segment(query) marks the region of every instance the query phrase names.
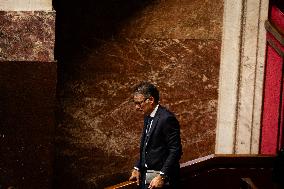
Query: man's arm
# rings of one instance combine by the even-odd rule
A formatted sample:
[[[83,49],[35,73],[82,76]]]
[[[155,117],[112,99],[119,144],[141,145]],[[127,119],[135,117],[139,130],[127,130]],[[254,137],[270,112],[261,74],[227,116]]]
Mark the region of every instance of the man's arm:
[[[160,175],[156,176],[151,182],[149,186],[149,189],[162,187],[168,180],[169,173],[171,168],[178,162],[181,156],[182,152],[181,146],[180,131],[179,124],[176,118],[174,117],[169,117],[162,126],[163,128],[164,135],[166,136],[166,141],[169,152],[169,153],[163,166],[160,172]]]
[[[171,117],[168,117],[163,126],[163,131],[166,137],[167,146],[169,153],[163,166],[161,170],[161,172],[168,176],[169,174],[170,169],[180,160],[182,153],[182,149],[180,135],[180,128],[179,124],[177,120],[174,116],[169,116]]]
[[[140,170],[141,168],[141,161],[140,157],[139,158],[135,165],[133,171],[132,169],[131,175],[129,179],[130,180],[135,180],[137,181],[137,185],[139,185],[139,183],[141,176]],[[140,155],[141,155],[142,142],[144,141],[144,137],[146,137],[142,134],[140,143]],[[144,129],[143,129],[142,133],[143,133],[144,133]]]

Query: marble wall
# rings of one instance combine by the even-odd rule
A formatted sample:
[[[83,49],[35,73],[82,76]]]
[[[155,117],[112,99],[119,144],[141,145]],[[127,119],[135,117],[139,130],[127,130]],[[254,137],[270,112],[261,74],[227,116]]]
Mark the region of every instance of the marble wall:
[[[9,11],[36,11],[34,10],[41,11],[47,11],[47,10],[51,11],[52,9],[52,0],[8,0],[10,1],[5,0],[0,2],[0,10]]]
[[[55,107],[56,71],[56,67],[53,63],[35,62],[15,62],[0,62],[0,88],[1,92],[0,97],[0,123],[1,127],[0,134],[0,139],[1,143],[0,150],[1,154],[0,159],[0,184],[1,188],[7,188],[11,186],[18,188],[28,189],[33,188],[41,188],[43,189],[52,187],[53,170],[54,150],[54,145],[53,141],[55,121],[54,111]]]
[[[54,61],[55,26],[55,13],[51,11],[0,11],[0,26],[1,24],[0,33],[0,61],[38,61],[49,62]]]
[[[216,139],[216,144],[215,153],[222,154],[259,154],[261,123],[263,111],[262,105],[263,103],[264,79],[265,72],[266,42],[266,33],[264,24],[267,19],[269,3],[269,0],[248,0],[235,2],[230,0],[224,0],[224,15],[222,43],[220,67],[219,93],[218,104]]]
[[[0,99],[0,188],[6,188],[11,187],[24,189],[39,188],[43,189],[52,188],[53,175],[54,147],[55,112],[56,94],[57,69],[53,54],[55,35],[55,13],[51,11],[0,11],[0,18]]]
[[[182,0],[157,1],[129,0],[121,2],[110,0],[102,2],[86,1],[82,4],[65,1],[55,2],[55,8],[57,12],[57,34],[56,55],[59,62],[59,77],[58,94],[60,102],[58,116],[59,124],[56,130],[55,186],[59,188],[101,188],[127,179],[129,173],[138,155],[139,141],[143,123],[142,115],[134,111],[134,106],[131,102],[131,94],[133,87],[142,80],[151,81],[157,85],[161,93],[161,104],[167,107],[175,113],[181,125],[181,134],[184,154],[181,161],[184,162],[199,157],[214,153],[217,112],[218,84],[221,41],[221,32],[223,12],[223,1],[195,0],[188,1]]]

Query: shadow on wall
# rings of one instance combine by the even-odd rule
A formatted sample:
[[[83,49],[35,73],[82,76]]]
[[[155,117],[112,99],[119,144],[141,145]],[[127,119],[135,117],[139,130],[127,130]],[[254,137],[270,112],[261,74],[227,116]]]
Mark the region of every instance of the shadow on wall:
[[[57,125],[55,169],[55,177],[54,188],[99,188],[117,183],[123,180],[127,179],[129,173],[124,171],[118,172],[107,171],[101,169],[107,160],[105,159],[110,159],[112,166],[124,167],[120,165],[114,165],[118,162],[122,162],[129,161],[129,158],[121,158],[118,156],[111,156],[107,153],[99,148],[93,147],[91,142],[82,144],[76,137],[80,136],[82,140],[89,136],[83,136],[86,131],[82,131],[85,123],[80,122],[80,120],[72,118],[63,107],[70,107],[74,101],[79,100],[77,94],[72,94],[66,85],[69,81],[72,83],[78,79],[79,80],[78,68],[91,53],[100,47],[102,41],[105,41],[115,36],[122,26],[132,15],[136,14],[151,1],[143,0],[126,0],[122,1],[114,0],[96,0],[74,1],[62,0],[60,1],[54,1],[53,5],[56,11],[56,33],[55,58],[58,62],[58,83],[57,90],[59,102],[57,110]],[[71,98],[71,105],[65,105],[66,98]],[[72,131],[72,129],[80,128],[78,132]],[[114,178],[106,182],[106,178]]]
[[[122,1],[114,0],[86,0],[81,2],[75,1],[62,0],[53,2],[54,9],[56,10],[56,36],[55,55],[55,59],[59,61],[59,76],[62,76],[62,73],[67,73],[72,66],[72,60],[77,59],[81,59],[89,53],[92,53],[88,50],[94,49],[100,45],[99,41],[108,39],[114,37],[121,28],[133,15],[137,14],[146,6],[150,4],[154,0],[126,0]]]

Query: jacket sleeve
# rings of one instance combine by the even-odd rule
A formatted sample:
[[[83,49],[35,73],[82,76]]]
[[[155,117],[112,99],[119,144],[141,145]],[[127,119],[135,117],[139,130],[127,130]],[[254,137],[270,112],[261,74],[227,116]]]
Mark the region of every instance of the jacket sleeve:
[[[179,123],[175,117],[173,116],[169,116],[165,121],[163,128],[164,135],[166,136],[166,143],[168,152],[168,156],[167,156],[164,164],[161,170],[164,174],[169,175],[169,173],[173,167],[174,166],[178,163],[180,159],[182,154],[182,150],[180,134],[180,128]]]
[[[145,131],[145,119],[144,121],[144,129],[143,127],[140,141],[140,151],[138,160],[137,160],[135,165],[134,166],[134,167],[139,169],[140,171],[141,167],[141,157],[143,145],[144,137],[145,139],[145,133],[144,135]]]

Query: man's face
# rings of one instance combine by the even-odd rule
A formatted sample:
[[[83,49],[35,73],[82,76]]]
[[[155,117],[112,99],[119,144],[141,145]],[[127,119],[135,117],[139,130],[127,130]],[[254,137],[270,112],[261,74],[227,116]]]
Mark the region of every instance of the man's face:
[[[142,111],[144,115],[149,115],[153,110],[153,104],[154,102],[153,97],[147,98],[143,97],[145,96],[141,94],[136,94],[138,93],[134,94],[134,101],[136,110],[141,111]]]

